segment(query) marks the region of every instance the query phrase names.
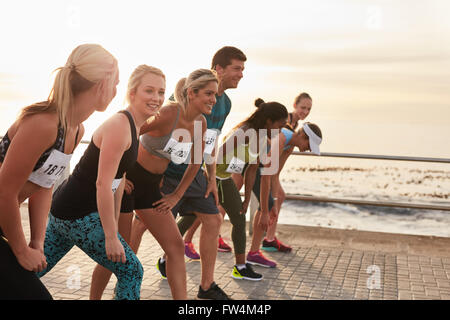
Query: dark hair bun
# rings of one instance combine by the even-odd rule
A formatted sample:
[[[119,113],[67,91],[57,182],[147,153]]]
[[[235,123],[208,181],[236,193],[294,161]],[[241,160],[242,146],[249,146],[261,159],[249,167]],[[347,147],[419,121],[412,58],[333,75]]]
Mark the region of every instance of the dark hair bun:
[[[258,106],[258,109],[261,105],[262,104],[264,103],[264,100],[260,98],[257,98],[254,103],[257,108]]]

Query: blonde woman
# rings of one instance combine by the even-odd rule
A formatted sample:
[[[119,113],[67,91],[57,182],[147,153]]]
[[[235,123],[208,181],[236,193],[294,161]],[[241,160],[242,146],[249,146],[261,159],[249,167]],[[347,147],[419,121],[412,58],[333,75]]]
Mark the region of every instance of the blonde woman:
[[[209,70],[200,69],[191,73],[189,77],[181,79],[178,83],[175,94],[176,102],[172,102],[161,109],[158,117],[149,119],[141,129],[142,134],[138,154],[138,159],[135,165],[127,174],[127,191],[124,195],[119,223],[119,233],[129,242],[134,209],[143,223],[156,239],[167,254],[169,283],[174,299],[187,299],[186,286],[186,274],[184,258],[184,245],[173,216],[170,210],[176,203],[191,183],[201,164],[191,162],[177,190],[163,198],[159,188],[163,173],[171,160],[185,161],[191,149],[198,145],[203,149],[202,138],[207,124],[201,113],[208,112],[208,105],[216,102],[214,96],[217,91],[217,80],[215,74]],[[140,66],[133,74],[128,85],[128,95],[130,103],[135,103],[136,99],[141,96],[147,97],[148,105],[158,108],[164,103],[165,81],[164,75],[156,73],[151,69]],[[112,273],[98,265],[95,270],[92,278],[91,293],[90,299],[100,299]],[[192,138],[194,134],[195,121],[202,127],[198,139],[186,141],[179,143],[177,132],[186,133]],[[183,158],[177,159],[168,151],[169,147],[176,153],[177,149],[186,151]]]
[[[42,276],[47,272],[75,245],[82,250],[95,261],[113,272],[118,279],[116,298],[121,299],[135,300],[140,298],[140,290],[143,274],[143,270],[141,264],[133,252],[118,232],[118,220],[125,181],[125,173],[132,168],[136,161],[138,152],[138,134],[141,127],[148,118],[156,114],[159,107],[150,104],[150,99],[145,95],[136,95],[134,101],[124,110],[118,112],[103,123],[94,133],[90,143],[70,177],[58,188],[54,195],[51,208],[51,213],[47,229],[44,249],[48,262],[48,267],[39,275]]]
[[[184,257],[184,243],[171,210],[184,196],[188,188],[193,184],[202,162],[205,145],[203,138],[207,128],[206,120],[203,114],[210,114],[212,107],[216,102],[216,96],[218,88],[218,81],[215,72],[207,69],[198,69],[193,72],[185,79],[181,79],[176,86],[175,95],[175,101],[162,108],[159,117],[146,125],[142,132],[138,163],[133,173],[130,173],[130,179],[134,185],[133,194],[127,199],[129,203],[123,203],[123,207],[128,207],[128,213],[134,208],[139,218],[160,244],[166,255],[166,263],[167,277],[174,299],[187,299],[186,276]],[[167,167],[171,161],[175,163],[190,163],[174,189],[163,196],[159,190],[160,182]]]
[[[43,246],[47,217],[51,202],[53,185],[63,172],[68,167],[71,155],[83,136],[84,130],[82,123],[95,111],[104,111],[116,93],[118,70],[117,61],[111,54],[99,45],[93,44],[83,44],[74,49],[69,57],[65,66],[58,69],[52,90],[47,101],[34,104],[23,109],[19,117],[7,131],[0,143],[0,281],[2,288],[0,292],[0,299],[51,299],[51,296],[34,273],[42,270],[47,266]],[[21,222],[19,205],[28,198],[31,236],[29,244],[27,244]]]

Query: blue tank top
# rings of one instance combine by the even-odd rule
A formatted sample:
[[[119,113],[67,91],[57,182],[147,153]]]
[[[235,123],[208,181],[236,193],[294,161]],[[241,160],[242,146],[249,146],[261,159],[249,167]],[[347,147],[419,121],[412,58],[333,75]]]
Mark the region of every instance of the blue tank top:
[[[291,146],[289,144],[290,140],[291,140],[294,133],[294,132],[286,128],[282,128],[281,131],[286,138],[285,146],[284,146],[283,150],[288,150]]]

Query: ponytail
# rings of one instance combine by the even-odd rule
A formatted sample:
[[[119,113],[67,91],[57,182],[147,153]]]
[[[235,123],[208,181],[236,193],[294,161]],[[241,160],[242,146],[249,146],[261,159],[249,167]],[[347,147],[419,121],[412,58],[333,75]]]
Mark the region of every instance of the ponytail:
[[[271,120],[273,122],[284,119],[287,119],[288,115],[288,112],[285,106],[277,102],[264,102],[264,100],[260,98],[257,98],[254,103],[257,108],[258,109],[245,120],[238,124],[234,129],[247,125],[250,128],[256,129],[256,130],[265,128],[267,120]]]
[[[73,112],[74,99],[78,94],[87,90],[103,80],[107,80],[107,89],[112,92],[118,72],[118,68],[117,61],[109,52],[99,45],[95,44],[83,44],[74,49],[68,59],[65,66],[56,69],[57,73],[50,93],[47,101],[39,103],[23,108],[19,116],[19,120],[31,115],[39,113],[50,113],[57,112],[60,124],[66,131],[67,125],[67,120],[69,113]]]

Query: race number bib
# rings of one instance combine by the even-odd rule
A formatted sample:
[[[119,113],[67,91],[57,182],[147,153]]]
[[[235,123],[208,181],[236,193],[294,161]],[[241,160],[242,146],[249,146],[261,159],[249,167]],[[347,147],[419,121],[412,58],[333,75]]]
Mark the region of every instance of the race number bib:
[[[235,157],[233,157],[230,162],[226,170],[226,172],[231,173],[236,173],[241,174],[244,168],[245,164],[245,162]]]
[[[171,161],[177,164],[180,164],[185,162],[190,152],[192,146],[192,142],[179,142],[172,138],[168,141],[168,142],[163,150],[165,152],[171,156]]]
[[[120,179],[114,179],[112,183],[112,192],[115,193],[119,186],[122,180],[122,178],[118,178]]]
[[[66,168],[69,167],[72,154],[66,154],[60,151],[53,149],[47,159],[44,163],[42,167],[31,173],[28,180],[42,187],[47,188],[51,188],[60,177]]]
[[[208,129],[207,129],[205,133],[205,144],[204,153],[209,155],[212,154],[213,148],[214,150],[215,143],[218,133],[216,130]]]

